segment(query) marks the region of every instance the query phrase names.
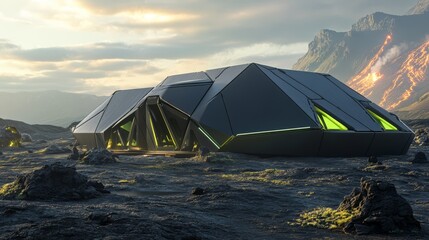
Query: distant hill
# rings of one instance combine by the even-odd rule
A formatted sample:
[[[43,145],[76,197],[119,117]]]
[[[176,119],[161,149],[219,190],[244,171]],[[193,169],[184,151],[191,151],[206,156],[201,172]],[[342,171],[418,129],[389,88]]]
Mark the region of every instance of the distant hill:
[[[7,119],[14,119],[32,124],[45,124],[66,127],[70,125],[73,122],[81,120],[89,113],[105,100],[108,97],[102,96],[97,96],[86,94],[69,93],[57,91],[43,91],[41,92],[18,92],[16,93],[0,92],[0,117]]]
[[[402,116],[416,118],[425,118],[429,116],[429,103],[427,95],[429,91],[429,0],[421,0],[404,15],[399,16],[378,12],[366,16],[357,21],[348,32],[338,32],[331,30],[321,30],[309,45],[309,51],[292,67],[297,70],[302,70],[328,73],[342,81],[374,102],[391,111],[400,111]]]
[[[71,131],[68,129],[61,127],[49,125],[41,125],[37,124],[33,125],[29,124],[19,121],[3,119],[0,118],[0,127],[7,126],[13,126],[17,128],[20,133],[27,133],[31,135],[34,140],[45,139],[49,139],[68,138],[72,137]]]

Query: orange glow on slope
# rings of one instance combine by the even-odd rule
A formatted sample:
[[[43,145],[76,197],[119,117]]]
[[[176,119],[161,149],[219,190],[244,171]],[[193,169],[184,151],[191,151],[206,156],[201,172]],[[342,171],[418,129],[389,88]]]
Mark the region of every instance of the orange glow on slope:
[[[429,40],[415,49],[410,53],[405,61],[401,66],[400,70],[398,71],[391,87],[385,92],[381,101],[380,105],[388,109],[389,110],[393,109],[403,102],[407,100],[411,95],[414,89],[425,77],[429,61]],[[398,88],[404,89],[401,96],[393,95],[392,91]]]
[[[379,59],[385,50],[386,46],[392,41],[392,35],[387,35],[385,40],[383,44],[371,60],[370,60],[368,65],[358,74],[355,77],[348,81],[349,86],[363,95],[367,97],[372,94],[372,88],[377,80],[381,79],[384,76],[380,73],[376,72],[371,72],[373,67]]]

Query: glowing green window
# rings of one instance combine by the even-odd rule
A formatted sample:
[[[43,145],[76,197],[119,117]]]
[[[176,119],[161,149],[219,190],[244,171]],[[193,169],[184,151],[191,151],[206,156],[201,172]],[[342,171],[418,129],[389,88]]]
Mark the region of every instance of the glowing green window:
[[[132,131],[131,130],[131,128],[132,122],[130,121],[121,126],[121,128],[127,131],[128,132]]]
[[[321,124],[323,129],[326,130],[340,130],[345,131],[343,130],[348,130],[348,128],[333,117],[329,115],[329,114],[317,107],[315,107],[318,119]]]
[[[374,112],[368,109],[367,110],[370,114],[382,128],[386,131],[397,131],[398,129],[393,125],[383,118]]]

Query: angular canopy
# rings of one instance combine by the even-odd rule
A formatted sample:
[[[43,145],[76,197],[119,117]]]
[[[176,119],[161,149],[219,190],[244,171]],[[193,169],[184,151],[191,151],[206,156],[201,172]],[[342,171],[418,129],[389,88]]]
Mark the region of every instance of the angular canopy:
[[[199,72],[177,75],[168,77],[155,88],[149,88],[118,91],[85,118],[74,130],[74,134],[79,143],[88,147],[103,147],[119,151],[139,151],[150,153],[195,152],[204,147],[212,151],[225,151],[264,155],[317,156],[360,156],[402,154],[406,153],[414,136],[413,132],[394,115],[386,111],[351,89],[330,75],[319,73],[285,70],[253,63]]]

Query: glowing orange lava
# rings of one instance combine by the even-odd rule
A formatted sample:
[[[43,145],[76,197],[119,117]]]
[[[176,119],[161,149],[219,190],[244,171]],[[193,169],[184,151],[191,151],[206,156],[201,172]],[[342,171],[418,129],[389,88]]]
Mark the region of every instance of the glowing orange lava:
[[[428,65],[429,61],[429,40],[415,49],[408,55],[406,60],[401,66],[400,70],[396,74],[396,76],[391,87],[385,92],[380,103],[380,105],[390,110],[395,108],[402,103],[408,99],[411,95],[414,89],[418,84],[424,80]],[[398,95],[398,90],[400,95]]]
[[[380,73],[372,72],[373,67],[379,59],[385,50],[386,46],[392,41],[392,36],[387,34],[385,41],[366,67],[358,74],[347,83],[350,87],[367,97],[372,94],[372,88],[377,80],[381,79],[384,76]]]

